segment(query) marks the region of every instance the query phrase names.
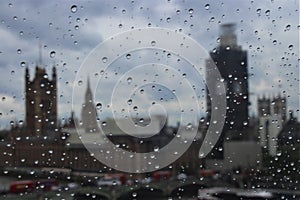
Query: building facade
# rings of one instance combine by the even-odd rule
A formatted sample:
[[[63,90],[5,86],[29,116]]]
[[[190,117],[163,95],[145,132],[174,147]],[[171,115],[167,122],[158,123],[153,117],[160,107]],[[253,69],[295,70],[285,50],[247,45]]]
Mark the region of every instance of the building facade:
[[[261,146],[265,151],[268,155],[275,156],[278,148],[278,136],[284,125],[286,121],[286,97],[281,97],[280,94],[272,98],[266,98],[264,95],[262,98],[258,98],[257,103],[257,109],[259,121],[259,137]]]
[[[28,66],[26,69],[25,76],[26,110],[26,117],[25,122],[26,130],[24,134],[27,136],[49,136],[50,132],[52,132],[58,128],[57,111],[57,83],[56,69],[53,65],[52,72],[52,79],[49,79],[49,75],[47,74],[45,69],[37,65],[35,71],[35,76],[31,82],[30,78],[30,74]]]
[[[214,66],[208,59],[206,66],[206,80],[209,85],[216,85],[215,91],[207,91],[207,106],[208,120],[211,120],[211,94],[214,92],[218,92],[217,84],[217,80],[210,79],[210,74],[216,65],[224,82],[226,91],[226,100],[227,106],[225,123],[222,135],[229,130],[241,131],[248,127],[249,120],[248,115],[249,97],[247,59],[247,52],[242,49],[237,42],[237,37],[235,33],[235,24],[225,24],[221,26],[220,45],[214,50],[210,52],[210,55],[215,64]],[[212,153],[213,157],[218,158],[223,158],[223,152],[217,150],[223,147],[223,141],[224,137],[221,136],[220,139]]]

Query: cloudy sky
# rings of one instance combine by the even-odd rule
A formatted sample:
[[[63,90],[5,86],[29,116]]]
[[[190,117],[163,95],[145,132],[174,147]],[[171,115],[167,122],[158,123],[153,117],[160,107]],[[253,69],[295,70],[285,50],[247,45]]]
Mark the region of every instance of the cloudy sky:
[[[19,121],[24,119],[24,68],[23,62],[27,63],[33,77],[35,66],[39,59],[39,42],[42,47],[42,63],[49,72],[54,64],[57,68],[58,78],[59,113],[60,118],[68,117],[72,107],[72,98],[73,86],[77,84],[76,75],[85,59],[96,46],[111,36],[133,29],[152,27],[167,28],[188,35],[209,51],[218,46],[219,26],[225,23],[236,23],[237,27],[238,42],[244,50],[248,51],[248,66],[251,97],[250,114],[256,114],[256,97],[262,95],[271,96],[279,93],[287,96],[288,108],[293,110],[299,114],[299,87],[299,0],[244,0],[214,1],[182,0],[178,1],[172,0],[141,1],[137,0],[127,1],[123,0],[91,1],[10,1],[0,1],[0,34],[1,38],[0,47],[0,129],[8,128],[12,120]],[[202,93],[202,80],[192,76],[183,77],[191,80],[192,87],[198,82],[199,98],[200,106],[204,111],[205,99]],[[171,88],[166,88],[169,93],[163,101],[166,109],[177,108],[178,104],[172,101],[176,96]],[[150,105],[153,100],[160,101],[161,94],[153,92],[146,97],[141,96],[135,99]],[[124,68],[113,68],[115,73],[124,74]],[[107,97],[108,88],[96,94]],[[83,97],[76,96],[78,109]],[[182,65],[187,74],[193,74],[191,70],[185,69],[186,65]],[[114,84],[117,80],[108,77],[109,83]],[[83,77],[81,85],[86,86],[86,79]],[[135,74],[140,79],[146,78],[139,74]],[[159,74],[162,80],[169,77]],[[157,63],[166,58],[157,59]],[[75,107],[76,115],[80,115]],[[183,92],[177,89],[177,94]],[[160,52],[162,56],[166,52]],[[136,56],[132,52],[132,57]]]

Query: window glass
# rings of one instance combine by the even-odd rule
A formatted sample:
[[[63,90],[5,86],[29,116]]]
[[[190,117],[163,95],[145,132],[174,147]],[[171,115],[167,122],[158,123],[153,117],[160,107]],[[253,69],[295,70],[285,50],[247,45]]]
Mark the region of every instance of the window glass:
[[[9,0],[0,2],[0,118],[0,199],[190,199],[300,199],[300,182],[299,61],[299,0],[248,0],[244,1],[232,0],[227,1],[143,0],[119,1],[112,0],[90,1],[33,1]]]

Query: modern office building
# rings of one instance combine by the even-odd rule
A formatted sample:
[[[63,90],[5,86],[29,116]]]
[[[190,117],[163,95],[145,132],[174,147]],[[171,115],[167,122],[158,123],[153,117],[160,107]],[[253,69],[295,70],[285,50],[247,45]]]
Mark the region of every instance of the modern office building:
[[[208,120],[213,120],[211,117],[211,94],[218,91],[217,80],[213,79],[210,79],[210,74],[214,69],[216,65],[224,82],[226,91],[226,99],[227,107],[225,124],[220,139],[212,152],[212,157],[217,158],[223,158],[223,152],[221,151],[223,144],[224,136],[227,131],[236,131],[237,133],[248,127],[248,115],[249,97],[247,59],[247,51],[243,50],[237,43],[237,36],[235,33],[235,24],[225,24],[221,26],[220,42],[219,46],[209,53],[215,64],[214,66],[208,59],[206,66],[206,82],[211,85],[216,85],[215,91],[207,91],[207,102]]]

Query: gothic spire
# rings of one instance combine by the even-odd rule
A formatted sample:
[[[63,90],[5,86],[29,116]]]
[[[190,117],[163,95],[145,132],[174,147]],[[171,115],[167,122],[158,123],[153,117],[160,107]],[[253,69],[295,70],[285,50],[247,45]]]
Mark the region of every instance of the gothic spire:
[[[92,101],[93,97],[90,86],[90,79],[88,75],[87,80],[87,88],[85,96],[85,102],[87,103],[90,102],[94,102]]]

